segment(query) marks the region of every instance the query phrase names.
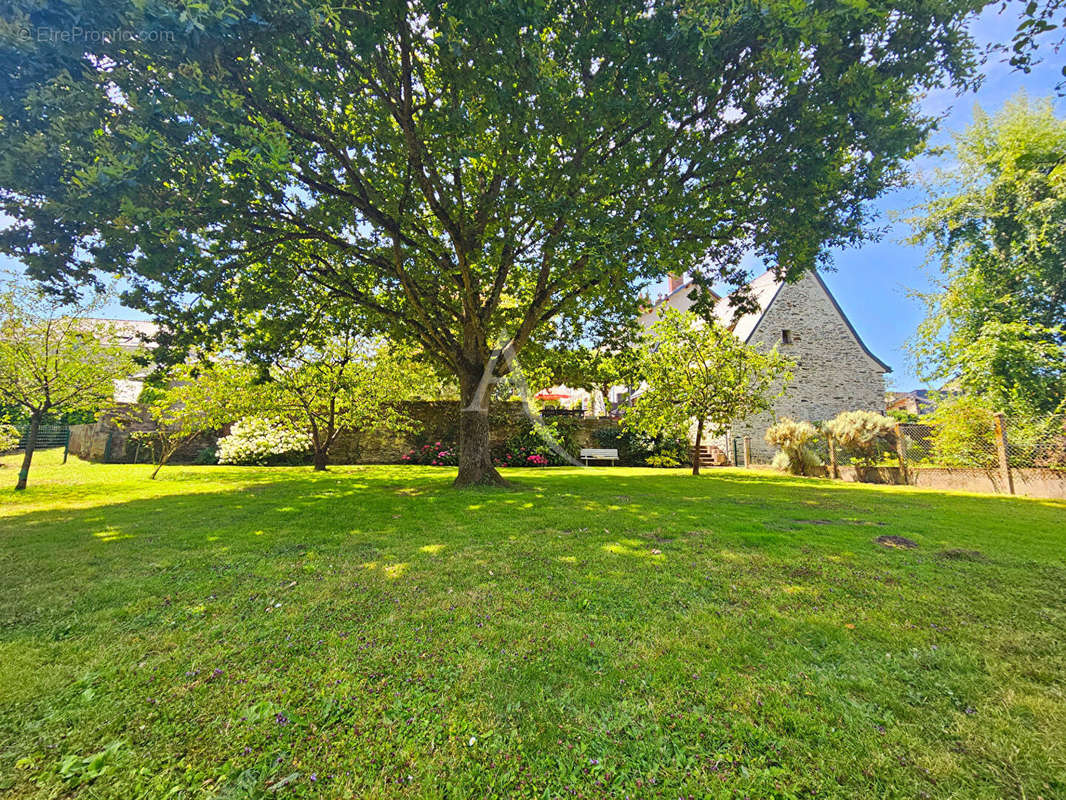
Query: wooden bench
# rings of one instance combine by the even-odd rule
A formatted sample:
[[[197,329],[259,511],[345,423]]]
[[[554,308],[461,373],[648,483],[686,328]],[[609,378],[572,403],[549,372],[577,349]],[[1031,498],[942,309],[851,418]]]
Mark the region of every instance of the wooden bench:
[[[613,466],[618,459],[618,449],[613,449],[582,448],[580,452],[580,456],[587,467],[590,460],[605,461],[609,460]]]

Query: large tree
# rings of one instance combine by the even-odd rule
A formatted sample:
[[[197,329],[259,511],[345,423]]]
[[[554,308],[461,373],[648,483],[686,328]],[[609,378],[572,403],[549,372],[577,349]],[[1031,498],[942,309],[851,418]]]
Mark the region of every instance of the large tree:
[[[23,458],[15,489],[22,490],[26,488],[41,423],[48,415],[87,411],[94,412],[113,403],[116,381],[130,376],[133,366],[130,355],[120,344],[122,337],[112,324],[94,317],[104,300],[95,296],[74,304],[67,304],[21,282],[8,280],[0,289],[0,403],[18,409],[29,421]]]
[[[718,2],[714,0],[479,0],[475,2],[267,0],[189,5],[155,1],[14,0],[8,23],[29,35],[6,37],[0,50],[0,184],[5,211],[18,221],[0,244],[53,286],[85,279],[99,268],[125,273],[135,287],[127,299],[168,323],[160,355],[225,333],[233,315],[290,304],[299,288],[313,285],[339,305],[358,307],[392,337],[414,340],[458,379],[462,404],[458,485],[500,481],[488,449],[490,387],[553,317],[637,312],[641,285],[668,272],[697,268],[743,282],[735,264],[746,251],[767,257],[793,277],[815,266],[827,248],[863,238],[869,200],[902,178],[901,161],[921,148],[933,121],[918,114],[915,96],[926,88],[967,83],[975,64],[965,22],[982,0],[911,0]],[[39,35],[75,26],[142,33],[85,38]]]
[[[977,110],[974,124],[956,138],[953,165],[931,188],[933,196],[914,219],[914,242],[928,245],[940,269],[936,290],[923,295],[929,311],[911,345],[920,369],[930,379],[941,380],[987,398],[997,406],[1048,412],[1066,400],[1066,121],[1055,116],[1051,101],[1031,101],[1023,95],[1009,102],[994,117]]]

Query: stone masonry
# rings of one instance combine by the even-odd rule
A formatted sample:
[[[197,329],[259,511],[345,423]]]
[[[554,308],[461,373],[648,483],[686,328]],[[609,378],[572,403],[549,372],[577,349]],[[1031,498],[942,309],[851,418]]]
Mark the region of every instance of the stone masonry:
[[[867,351],[820,279],[809,273],[795,284],[783,284],[763,312],[747,342],[771,347],[777,345],[780,352],[794,360],[793,378],[784,396],[777,400],[771,413],[756,415],[733,427],[732,436],[739,438],[750,435],[753,460],[757,463],[768,463],[774,451],[764,440],[765,432],[775,419],[786,416],[799,420],[815,422],[830,419],[842,411],[865,410],[885,413],[884,373],[890,369]]]

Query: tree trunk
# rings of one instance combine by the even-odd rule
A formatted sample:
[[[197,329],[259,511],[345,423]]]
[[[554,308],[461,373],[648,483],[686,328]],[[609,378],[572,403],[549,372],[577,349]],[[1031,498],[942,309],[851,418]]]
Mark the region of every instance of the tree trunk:
[[[697,427],[695,442],[692,459],[692,474],[697,477],[700,473],[700,451],[702,439],[704,422],[701,418],[698,422]]]
[[[492,384],[481,385],[481,373],[462,376],[460,380],[460,391],[461,395],[459,443],[459,467],[454,486],[504,486],[508,485],[492,463],[489,434],[489,400]]]
[[[313,462],[313,471],[326,471],[327,467],[328,451],[328,446],[315,447]]]
[[[40,417],[37,415],[32,415],[30,419],[30,423],[23,460],[20,469],[16,486],[16,490],[25,490],[27,486],[28,475],[37,441],[40,422]]]

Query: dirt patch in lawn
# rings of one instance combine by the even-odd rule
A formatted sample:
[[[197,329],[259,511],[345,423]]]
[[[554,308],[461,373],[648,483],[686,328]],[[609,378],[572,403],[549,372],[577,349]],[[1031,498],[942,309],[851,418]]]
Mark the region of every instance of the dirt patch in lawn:
[[[918,547],[918,544],[912,540],[896,535],[884,535],[876,538],[875,542],[885,547],[900,549],[913,549]]]

